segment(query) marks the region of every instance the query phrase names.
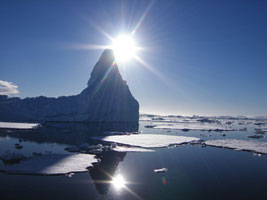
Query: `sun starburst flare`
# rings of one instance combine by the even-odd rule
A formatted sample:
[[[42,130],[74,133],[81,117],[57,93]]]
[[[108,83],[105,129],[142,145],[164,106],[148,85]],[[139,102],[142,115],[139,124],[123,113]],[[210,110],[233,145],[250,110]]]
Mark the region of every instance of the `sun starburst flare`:
[[[116,61],[127,61],[132,58],[136,56],[136,53],[138,49],[138,47],[137,47],[133,37],[129,35],[120,35],[120,36],[116,38],[113,40],[113,44],[111,45],[111,49],[112,49],[115,55]]]

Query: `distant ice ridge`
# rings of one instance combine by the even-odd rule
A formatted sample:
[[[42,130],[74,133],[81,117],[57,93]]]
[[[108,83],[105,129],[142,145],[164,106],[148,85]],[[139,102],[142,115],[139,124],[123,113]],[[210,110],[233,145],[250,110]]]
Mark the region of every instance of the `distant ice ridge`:
[[[244,140],[230,139],[226,139],[224,140],[211,140],[205,141],[205,144],[211,146],[227,148],[238,150],[250,151],[258,153],[267,154],[267,142],[262,142],[251,140]]]
[[[0,170],[8,173],[21,174],[44,175],[58,175],[71,173],[76,172],[86,172],[88,167],[92,167],[92,164],[98,162],[94,155],[84,154],[49,154],[51,155],[46,155],[34,156],[27,159],[21,160],[18,164],[8,165],[0,164]]]
[[[121,144],[133,146],[138,147],[149,148],[166,147],[170,145],[181,144],[194,142],[199,140],[199,138],[193,137],[178,136],[170,135],[149,134],[135,134],[131,135],[116,135],[110,136],[92,137],[92,139],[99,140],[107,142],[111,142]]]
[[[163,116],[163,115],[145,114],[140,114],[140,120],[152,120],[157,121],[161,120],[166,121],[180,121],[186,119],[186,120],[190,119],[191,120],[204,119],[214,120],[212,121],[216,122],[216,120],[267,120],[267,116],[257,116],[253,117],[243,116],[201,116],[195,115],[191,116],[173,115],[169,115]]]
[[[140,116],[140,120],[149,122],[150,124],[145,125],[146,128],[165,129],[170,129],[187,131],[191,130],[210,131],[234,131],[238,130],[242,131],[248,129],[245,127],[240,128],[235,130],[236,127],[241,125],[245,126],[256,125],[259,132],[263,132],[266,131],[267,120],[264,118],[256,118],[241,116],[236,117],[228,116],[209,117],[199,116],[193,115],[195,116],[182,116],[176,115],[178,116],[172,115],[164,116],[156,115],[142,114]]]
[[[168,129],[185,130],[194,130],[211,131],[231,131],[235,130],[229,127],[224,126],[215,124],[204,124],[188,122],[189,123],[179,123],[165,124],[157,125],[153,128],[158,129]]]
[[[21,123],[5,122],[0,122],[0,128],[11,129],[32,129],[37,127],[40,125],[37,123]]]

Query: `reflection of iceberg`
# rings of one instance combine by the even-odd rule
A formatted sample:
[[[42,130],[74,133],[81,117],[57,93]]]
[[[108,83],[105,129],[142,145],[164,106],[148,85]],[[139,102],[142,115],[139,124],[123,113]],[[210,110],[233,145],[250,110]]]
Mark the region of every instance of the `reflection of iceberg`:
[[[7,136],[21,139],[29,141],[33,141],[39,143],[49,143],[47,142],[53,143],[73,145],[77,145],[90,142],[95,142],[91,140],[91,136],[103,135],[106,132],[114,131],[127,132],[138,132],[138,123],[46,123],[38,128],[25,131],[26,130],[16,130],[10,131],[0,130],[0,136]]]
[[[121,152],[107,151],[98,156],[97,157],[101,159],[101,163],[94,165],[94,167],[88,170],[95,184],[96,188],[100,194],[107,194],[111,183],[111,179],[112,177],[115,173],[117,167],[120,162],[123,161],[126,154],[125,152]]]

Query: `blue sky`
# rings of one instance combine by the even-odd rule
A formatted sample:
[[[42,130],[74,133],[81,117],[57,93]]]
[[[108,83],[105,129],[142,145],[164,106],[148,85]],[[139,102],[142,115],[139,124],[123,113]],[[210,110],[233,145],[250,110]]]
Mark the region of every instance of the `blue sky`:
[[[65,0],[47,1],[9,1],[1,0],[0,5],[0,80],[7,82],[12,82],[14,87],[18,86],[19,97],[36,96],[59,96],[77,94],[86,87],[92,68],[97,61],[102,51],[98,49],[87,49],[77,48],[87,44],[102,45],[108,45],[110,41],[99,29],[114,37],[122,33],[130,33],[134,28],[149,6],[152,5],[135,34],[135,39],[139,46],[145,47],[138,54],[151,68],[150,70],[134,60],[119,66],[123,77],[127,82],[133,94],[140,104],[140,111],[148,113],[193,115],[191,114],[208,115],[267,115],[267,1],[240,0],[218,1],[207,0],[197,1],[128,1],[103,1],[83,0],[69,1]]]

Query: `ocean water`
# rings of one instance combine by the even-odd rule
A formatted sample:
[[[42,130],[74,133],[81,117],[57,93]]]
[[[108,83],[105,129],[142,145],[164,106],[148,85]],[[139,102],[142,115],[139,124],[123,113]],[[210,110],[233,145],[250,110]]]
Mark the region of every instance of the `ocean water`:
[[[96,156],[102,160],[86,172],[69,175],[44,176],[40,175],[22,175],[0,172],[0,194],[1,199],[115,199],[211,199],[267,199],[267,172],[267,155],[256,154],[252,152],[231,150],[231,149],[211,147],[198,144],[193,145],[187,144],[166,148],[156,148],[154,152],[126,152],[104,151]],[[143,134],[152,133],[199,137],[204,140],[215,139],[227,139],[231,138],[247,140],[249,135],[253,135],[255,127],[254,122],[239,126],[235,123],[231,125],[235,129],[246,127],[248,131],[226,131],[222,132],[210,131],[187,131],[164,129],[145,128],[146,125],[161,123],[145,120],[135,124],[78,124],[60,124],[48,123],[37,129],[29,130],[12,130],[4,129],[0,130],[0,154],[7,151],[20,153],[26,156],[31,156],[33,152],[44,154],[71,154],[63,148],[87,143],[94,144],[100,143],[91,139],[92,136],[100,135],[108,131],[139,131]],[[168,168],[168,172],[156,174],[153,169]],[[266,137],[252,140],[266,142]],[[24,148],[16,149],[14,144],[20,144]]]

